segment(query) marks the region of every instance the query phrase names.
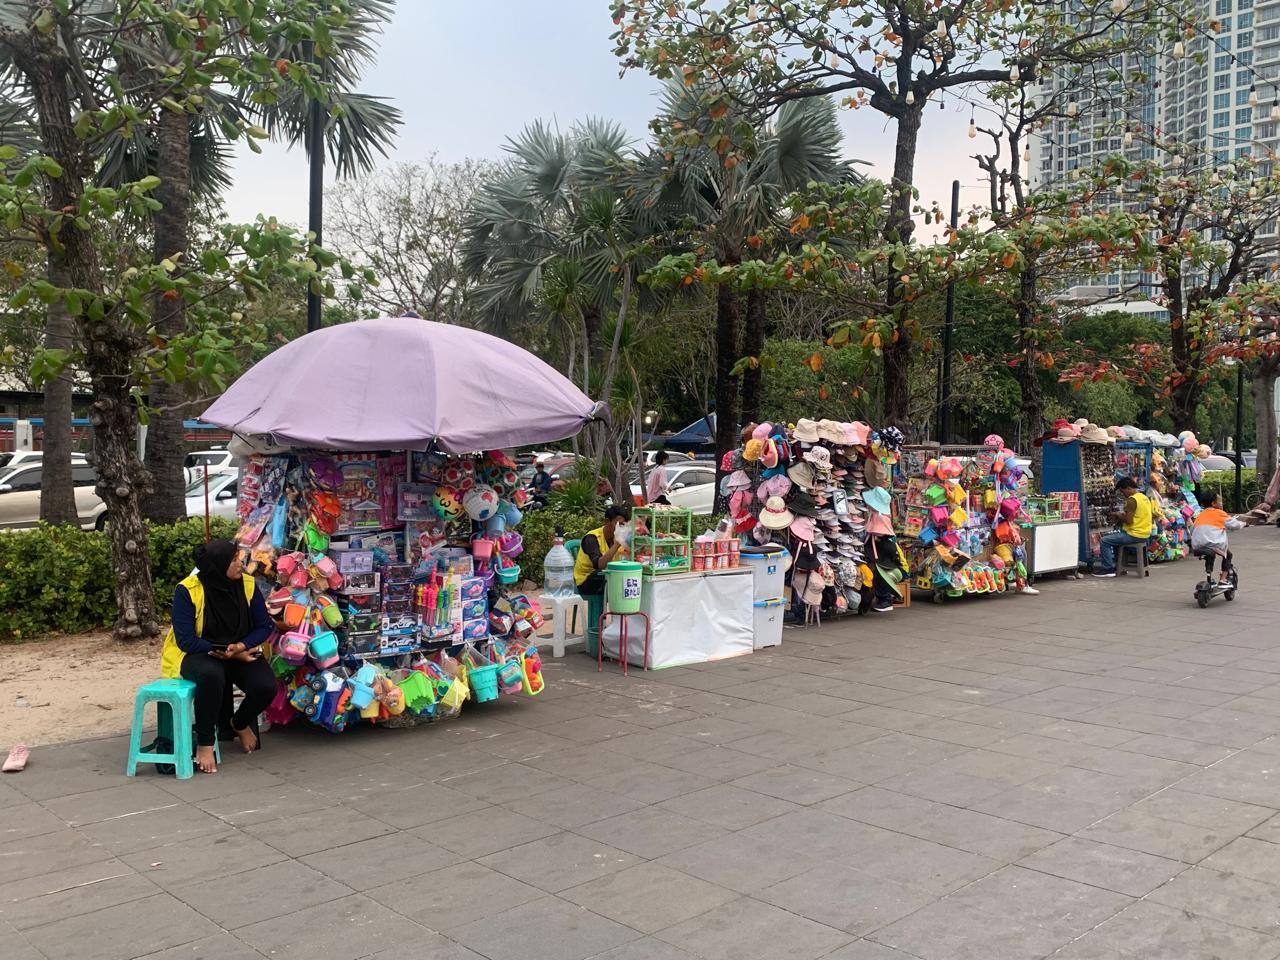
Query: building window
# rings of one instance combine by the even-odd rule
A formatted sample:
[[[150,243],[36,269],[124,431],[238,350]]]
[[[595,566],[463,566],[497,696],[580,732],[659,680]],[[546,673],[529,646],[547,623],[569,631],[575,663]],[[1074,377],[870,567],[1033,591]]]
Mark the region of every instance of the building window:
[[[1217,110],[1221,110],[1230,106],[1230,92],[1216,93],[1213,98],[1213,109]]]
[[[1235,102],[1237,106],[1242,106],[1247,104],[1249,99],[1250,93],[1248,89],[1238,89],[1236,92]]]
[[[1247,142],[1252,140],[1252,129],[1249,127],[1241,127],[1236,129],[1235,134],[1237,142]]]
[[[1230,126],[1230,114],[1228,110],[1223,112],[1215,113],[1214,118],[1213,125],[1215,129],[1224,128]]]
[[[1215,9],[1215,14],[1218,16],[1222,16],[1230,13],[1232,9],[1232,0],[1216,0]]]
[[[1243,29],[1251,28],[1253,25],[1253,13],[1242,13],[1237,19],[1237,24],[1238,28]]]
[[[1240,31],[1236,36],[1236,48],[1242,50],[1252,46],[1253,38],[1253,34],[1251,30],[1249,31]]]
[[[1236,109],[1236,123],[1239,124],[1252,122],[1252,108],[1246,106],[1246,107]]]
[[[1228,90],[1231,86],[1231,75],[1228,73],[1221,73],[1214,77],[1214,91]]]
[[[1220,54],[1214,58],[1214,68],[1216,72],[1221,73],[1229,71],[1231,63],[1231,56],[1228,54]]]
[[[1236,60],[1238,65],[1245,66],[1252,65],[1254,58],[1254,51],[1248,50],[1237,54]]]
[[[1241,11],[1253,9],[1254,4],[1254,0],[1239,0],[1238,7]]]

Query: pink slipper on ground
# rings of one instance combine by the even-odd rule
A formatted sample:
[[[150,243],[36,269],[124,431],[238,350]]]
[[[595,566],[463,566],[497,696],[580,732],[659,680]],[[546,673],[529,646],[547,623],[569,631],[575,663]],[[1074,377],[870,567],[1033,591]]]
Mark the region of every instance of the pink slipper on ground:
[[[20,772],[24,769],[29,756],[29,749],[23,744],[17,744],[11,750],[1,769],[6,773]]]

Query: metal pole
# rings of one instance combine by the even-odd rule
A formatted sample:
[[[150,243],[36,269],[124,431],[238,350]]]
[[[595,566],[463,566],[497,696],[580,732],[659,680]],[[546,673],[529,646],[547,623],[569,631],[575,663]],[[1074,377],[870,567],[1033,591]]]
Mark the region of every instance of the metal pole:
[[[951,415],[950,407],[951,385],[951,370],[953,343],[954,313],[954,280],[947,284],[944,331],[943,336],[943,361],[941,391],[940,435],[939,442],[945,444],[951,441]],[[950,225],[953,232],[958,226],[960,181],[954,180],[952,184]]]
[[[1235,512],[1240,512],[1244,510],[1242,490],[1243,407],[1242,400],[1244,385],[1244,360],[1237,360],[1236,406],[1235,411],[1235,438],[1234,442],[1236,458],[1235,465]]]
[[[314,236],[314,242],[317,246],[322,245],[324,160],[325,138],[323,105],[319,99],[313,99],[309,106],[307,126],[307,147],[309,158],[309,230]],[[307,299],[307,333],[321,328],[321,297],[316,291],[309,289]],[[309,62],[314,65],[318,64],[313,41],[304,41],[304,51]]]

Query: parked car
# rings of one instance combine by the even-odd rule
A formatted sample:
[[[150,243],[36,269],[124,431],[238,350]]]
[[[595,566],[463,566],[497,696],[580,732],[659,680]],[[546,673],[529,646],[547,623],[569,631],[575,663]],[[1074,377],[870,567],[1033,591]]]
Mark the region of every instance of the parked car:
[[[224,467],[217,470],[210,468],[208,480],[208,507],[210,516],[236,519],[237,511],[239,469],[235,467]],[[203,470],[200,470],[196,478],[189,483],[185,491],[186,505],[186,513],[188,517],[203,517],[205,513],[205,482]]]
[[[707,461],[687,461],[683,462],[669,462],[666,466],[669,489],[668,498],[673,506],[691,510],[696,514],[710,514],[714,508],[715,492],[715,465]],[[634,501],[639,502],[645,495],[640,483],[640,476],[631,477],[630,489]]]
[[[24,529],[36,527],[39,523],[42,471],[42,463],[26,462],[0,469],[0,529]],[[72,462],[72,479],[79,523],[83,529],[102,529],[106,522],[106,505],[94,492],[97,476],[94,468],[82,460]]]
[[[0,470],[21,465],[39,464],[43,462],[43,451],[16,451],[0,453]],[[87,462],[85,454],[73,452],[71,456],[72,463],[83,463]]]
[[[226,468],[239,467],[241,462],[239,458],[233,456],[227,449],[210,449],[188,453],[184,462],[184,473],[186,481],[189,485],[203,474],[203,470],[207,468],[212,473]]]
[[[1206,471],[1234,471],[1236,467],[1235,462],[1230,458],[1221,454],[1214,454],[1200,461],[1202,468]]]

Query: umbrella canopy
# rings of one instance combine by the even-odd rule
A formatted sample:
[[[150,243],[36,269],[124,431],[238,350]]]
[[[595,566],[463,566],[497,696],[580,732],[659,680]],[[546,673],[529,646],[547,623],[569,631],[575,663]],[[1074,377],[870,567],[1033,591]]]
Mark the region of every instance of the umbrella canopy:
[[[561,374],[529,352],[509,342],[472,329],[407,317],[360,321],[324,328],[292,341],[253,366],[205,411],[201,419],[265,444],[335,450],[426,449],[435,441],[454,454],[554,441],[573,436],[603,410]]]

